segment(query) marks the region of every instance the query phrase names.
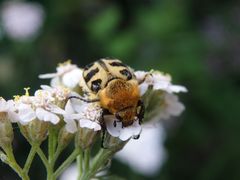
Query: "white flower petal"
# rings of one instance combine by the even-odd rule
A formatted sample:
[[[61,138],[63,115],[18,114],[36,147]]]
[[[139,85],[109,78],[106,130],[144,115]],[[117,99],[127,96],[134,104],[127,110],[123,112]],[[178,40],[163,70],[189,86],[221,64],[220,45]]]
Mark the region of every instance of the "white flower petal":
[[[159,114],[154,119],[162,120],[166,120],[170,118],[172,116],[178,116],[183,112],[185,108],[183,104],[179,101],[178,96],[177,96],[174,94],[169,93],[165,93],[163,96],[163,100],[164,102],[160,108],[159,109]]]
[[[2,98],[0,98],[0,112],[7,112],[8,110],[8,106],[6,100]]]
[[[60,76],[64,75],[64,74],[69,72],[77,68],[78,67],[74,64],[71,64],[69,60],[61,64],[57,67],[57,74]]]
[[[81,113],[87,110],[87,109],[89,105],[89,103],[85,103],[82,101],[76,98],[72,98],[69,100],[71,103],[72,109],[76,112]],[[77,95],[75,96],[79,97],[81,96]]]
[[[126,130],[126,128],[124,128],[120,133],[119,139],[122,139],[120,140],[125,141],[132,137],[131,129],[130,131]]]
[[[82,75],[82,70],[78,69],[75,69],[65,74],[64,75],[62,79],[63,84],[67,87],[72,88],[76,87],[79,83],[80,79]]]
[[[185,109],[185,107],[182,103],[178,102],[174,102],[176,103],[171,103],[173,104],[169,105],[169,111],[168,109],[169,113],[170,114],[173,116],[179,116]]]
[[[65,106],[65,110],[66,114],[65,112],[64,117],[66,119],[78,120],[84,118],[83,114],[77,113],[73,107],[72,100],[68,100],[68,101]]]
[[[74,112],[73,107],[72,109],[71,101],[69,100],[66,105],[65,107],[65,111],[66,113],[62,116],[64,116],[64,120],[66,123],[66,130],[70,132],[71,133],[73,133],[77,131],[77,126],[75,120],[75,119],[79,119],[80,118],[79,115],[73,114]]]
[[[64,118],[69,119],[75,120],[79,120],[85,117],[81,114],[66,114],[65,113]]]
[[[75,162],[74,164],[73,164],[66,169],[62,174],[59,179],[60,180],[74,180],[78,179],[79,171],[78,173],[78,168]]]
[[[79,122],[79,126],[83,128],[87,128],[92,129],[95,131],[97,131],[101,130],[101,128],[100,124],[97,123],[87,119],[81,119]]]
[[[141,125],[139,125],[139,121],[135,121],[131,126],[125,127],[124,127],[120,133],[120,134],[119,138],[123,141],[125,141],[134,136],[136,136],[140,134],[141,132]]]
[[[64,110],[59,107],[55,105],[49,105],[50,109],[50,111],[54,113],[63,115],[67,113],[64,111]]]
[[[188,89],[187,91],[186,87],[178,85],[171,85],[169,89],[169,93],[173,93],[171,92],[175,93],[184,92],[188,92]]]
[[[15,102],[13,100],[9,100],[7,101],[7,105],[10,111],[11,109],[12,111],[15,110]]]
[[[160,81],[153,84],[153,89],[156,90],[165,90],[169,87],[170,83],[165,81]]]
[[[20,121],[22,124],[26,124],[31,121],[35,119],[36,117],[36,115],[34,111],[31,107],[30,105],[22,104],[20,106],[19,104],[18,111],[18,116],[20,120]]]
[[[51,92],[53,88],[51,86],[45,85],[40,85],[40,86],[43,90],[50,91]]]
[[[143,83],[139,86],[140,92],[140,94],[141,96],[145,94],[148,89],[149,85],[147,83]]]
[[[111,115],[107,116],[104,116],[104,118],[107,130],[110,135],[114,137],[118,137],[123,141],[125,141],[134,136],[136,136],[140,134],[141,132],[141,125],[140,125],[138,120],[134,121],[135,122],[131,125],[127,127],[122,127],[122,123],[120,122],[116,122],[116,127],[114,126],[114,122],[116,119]]]
[[[165,161],[167,157],[167,155],[166,151],[164,147],[165,136],[165,132],[162,126],[151,127],[151,128],[142,126],[144,127],[143,128],[140,138],[137,140],[130,140],[122,150],[116,154],[116,158],[120,160],[123,163],[127,164],[136,171],[146,176],[152,176],[158,173],[160,168],[163,164]]]
[[[41,79],[48,79],[53,78],[57,76],[57,73],[49,73],[45,74],[40,74],[38,77]]]
[[[51,79],[50,84],[52,87],[62,86],[62,84],[60,78],[61,77],[55,77]]]
[[[122,123],[118,122],[116,123],[116,127],[114,127],[114,120],[116,120],[114,116],[110,115],[108,116],[104,116],[105,124],[108,132],[111,136],[115,137],[119,137],[121,133],[122,127]]]
[[[57,115],[47,111],[42,108],[37,108],[36,111],[36,115],[39,120],[47,121],[53,123],[53,124],[57,124],[60,120],[60,119]]]
[[[148,72],[142,71],[135,71],[134,73],[136,77],[136,78],[138,81],[142,81],[145,77],[147,73]]]
[[[66,123],[65,127],[67,131],[71,133],[75,133],[77,130],[77,125],[75,121],[71,119],[68,119],[64,118],[64,120]]]
[[[73,114],[74,112],[74,110],[72,106],[72,101],[70,100],[68,100],[65,106],[65,112],[68,114]]]

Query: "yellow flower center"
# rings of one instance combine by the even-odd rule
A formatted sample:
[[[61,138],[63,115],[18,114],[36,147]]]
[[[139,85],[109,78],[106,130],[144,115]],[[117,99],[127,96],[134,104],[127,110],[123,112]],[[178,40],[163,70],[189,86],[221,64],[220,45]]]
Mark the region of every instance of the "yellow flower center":
[[[13,97],[15,102],[19,100],[20,99],[20,95],[14,95]]]

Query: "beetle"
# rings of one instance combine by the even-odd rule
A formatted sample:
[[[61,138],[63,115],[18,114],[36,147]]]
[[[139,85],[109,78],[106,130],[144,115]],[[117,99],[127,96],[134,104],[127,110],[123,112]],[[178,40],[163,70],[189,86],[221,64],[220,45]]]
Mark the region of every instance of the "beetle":
[[[83,70],[83,76],[85,87],[84,86],[85,92],[88,96],[92,98],[86,99],[82,98],[73,96],[69,98],[77,98],[89,103],[99,102],[101,107],[103,108],[102,119],[104,119],[104,115],[111,114],[115,116],[116,120],[113,122],[115,127],[117,122],[121,122],[123,128],[132,125],[134,121],[139,120],[140,125],[144,116],[144,105],[140,97],[139,85],[137,80],[134,74],[132,69],[128,66],[124,64],[118,59],[101,59],[99,60],[85,66]],[[103,128],[104,126],[104,122],[103,120],[100,122]]]

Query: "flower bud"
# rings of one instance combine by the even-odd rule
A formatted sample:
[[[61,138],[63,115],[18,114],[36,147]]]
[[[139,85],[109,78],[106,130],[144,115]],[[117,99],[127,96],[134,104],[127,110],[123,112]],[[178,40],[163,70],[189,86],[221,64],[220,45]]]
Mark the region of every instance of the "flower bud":
[[[105,135],[104,140],[102,146],[103,144],[103,148],[111,150],[112,152],[116,152],[121,150],[129,140],[125,141],[123,141],[117,137],[114,137],[110,135],[110,134],[106,132]]]
[[[65,149],[66,147],[71,141],[74,136],[74,133],[69,133],[66,129],[65,127],[62,127],[59,133],[58,140],[58,145],[61,150]]]
[[[184,105],[180,102],[178,97],[177,95],[161,91],[162,90],[156,90],[154,91],[148,90],[143,97],[143,99],[145,103],[145,109],[144,122],[152,122],[162,120],[166,120],[172,118],[170,117],[175,117],[180,115],[183,111],[185,109]]]
[[[9,119],[8,120],[8,116],[7,112],[0,112],[0,147],[4,149],[5,150],[11,148],[12,148],[12,143],[14,135],[13,134],[13,130],[12,125]]]
[[[79,128],[76,134],[75,139],[75,143],[76,147],[81,147],[83,150],[89,148],[94,142],[96,138],[96,136],[98,132],[99,131],[94,131],[93,129],[83,128]]]
[[[25,128],[23,128],[26,133],[27,138],[32,142],[40,143],[46,139],[47,137],[48,130],[49,126],[49,122],[41,121],[36,119],[30,122],[26,125],[23,127]]]

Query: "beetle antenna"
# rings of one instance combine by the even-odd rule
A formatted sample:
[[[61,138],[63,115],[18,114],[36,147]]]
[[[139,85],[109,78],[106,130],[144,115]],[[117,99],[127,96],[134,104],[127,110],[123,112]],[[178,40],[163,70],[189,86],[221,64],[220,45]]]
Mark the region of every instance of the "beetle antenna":
[[[91,99],[93,100],[89,99],[85,99],[77,96],[71,96],[67,98],[70,99],[78,99],[85,102],[90,103],[98,102],[100,100],[98,99]]]

